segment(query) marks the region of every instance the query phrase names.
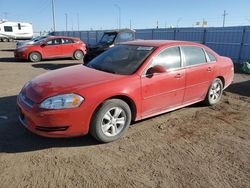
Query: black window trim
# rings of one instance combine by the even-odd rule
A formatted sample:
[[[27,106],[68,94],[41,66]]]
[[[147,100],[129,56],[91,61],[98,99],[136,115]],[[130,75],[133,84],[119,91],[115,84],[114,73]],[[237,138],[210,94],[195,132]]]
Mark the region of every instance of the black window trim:
[[[203,49],[205,52],[207,60],[207,63],[213,63],[217,62],[217,57],[210,51],[206,49]],[[215,57],[215,61],[212,61],[209,57],[208,53],[206,52],[208,52],[213,56]]]
[[[206,54],[206,49],[203,48],[205,47],[201,47],[196,45],[192,45],[188,44],[189,45],[180,45],[180,49],[183,56],[184,63],[183,67],[185,68],[194,67],[206,64],[214,63],[216,61],[207,61],[211,59],[208,58],[207,52]],[[182,47],[185,46],[196,47],[202,49],[205,56],[206,62],[193,65],[186,65],[186,61],[184,53]]]
[[[167,70],[173,71],[179,70],[184,68],[185,67],[184,64],[184,55],[182,51],[181,50],[180,45],[172,45],[174,46],[169,46],[162,49],[155,55],[153,56],[155,57],[157,56],[164,51],[171,48],[178,47],[179,49],[181,62],[181,66],[176,68],[170,68]],[[152,65],[153,58],[151,58],[150,62],[148,64],[145,69],[144,69],[142,73],[142,77],[144,77],[148,76],[147,73],[148,69],[151,68],[151,63]],[[165,72],[167,73],[169,71]]]

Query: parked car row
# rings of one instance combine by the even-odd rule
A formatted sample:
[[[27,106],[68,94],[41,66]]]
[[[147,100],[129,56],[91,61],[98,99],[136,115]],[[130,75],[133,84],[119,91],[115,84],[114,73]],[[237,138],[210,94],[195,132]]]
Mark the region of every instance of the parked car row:
[[[111,142],[121,137],[127,130],[131,122],[143,119],[190,105],[198,102],[203,101],[208,105],[213,105],[219,102],[221,98],[223,90],[231,84],[234,74],[233,64],[230,58],[223,57],[204,45],[191,42],[173,41],[157,41],[135,40],[118,45],[104,52],[95,58],[86,65],[77,65],[48,72],[33,79],[25,85],[18,96],[17,103],[19,114],[19,120],[25,127],[36,134],[48,137],[69,137],[81,135],[85,135],[89,133],[94,137],[101,142]],[[34,60],[41,59],[44,53],[53,53],[49,49],[51,44],[65,44],[61,41],[67,41],[71,40],[69,44],[76,44],[75,50],[65,50],[68,54],[77,58],[82,57],[83,53],[78,56],[74,53],[80,49],[76,39],[67,38],[59,37],[44,39],[33,48],[39,51],[40,55],[33,56],[26,51],[24,57]],[[111,39],[110,41],[115,40],[110,36],[106,36]]]
[[[119,43],[128,41],[135,40],[135,31],[128,29],[123,29],[121,30],[117,30],[104,32],[104,33],[100,41],[95,45],[87,45],[82,41],[78,38],[63,36],[43,36],[35,38],[29,41],[21,41],[17,42],[16,46],[16,50],[14,52],[14,56],[18,59],[29,60],[33,62],[37,62],[41,60],[47,59],[62,58],[71,57],[77,60],[84,59],[86,64],[92,59],[108,49],[113,47]]]

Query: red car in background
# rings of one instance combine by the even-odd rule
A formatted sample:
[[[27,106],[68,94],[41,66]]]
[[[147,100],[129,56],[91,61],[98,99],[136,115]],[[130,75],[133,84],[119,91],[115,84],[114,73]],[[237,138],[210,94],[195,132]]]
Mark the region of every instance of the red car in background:
[[[71,57],[77,60],[83,59],[83,58],[86,53],[86,46],[84,42],[83,42],[78,38],[69,37],[63,36],[52,36],[38,41],[31,45],[26,45],[16,49],[14,53],[15,58],[29,60],[33,62],[37,62],[43,59],[47,59],[62,58]]]
[[[48,72],[33,79],[25,85],[18,96],[17,101],[19,112],[19,119],[23,125],[31,131],[42,136],[53,137],[68,137],[88,134],[89,132],[98,140],[102,142],[108,142],[113,141],[121,137],[127,130],[131,121],[136,121],[190,105],[198,102],[203,101],[208,105],[213,105],[219,102],[222,95],[223,90],[230,85],[233,80],[234,72],[234,68],[231,59],[219,55],[204,45],[191,42],[173,41],[149,41],[139,40],[125,43],[112,48],[93,59],[88,65],[78,65]]]

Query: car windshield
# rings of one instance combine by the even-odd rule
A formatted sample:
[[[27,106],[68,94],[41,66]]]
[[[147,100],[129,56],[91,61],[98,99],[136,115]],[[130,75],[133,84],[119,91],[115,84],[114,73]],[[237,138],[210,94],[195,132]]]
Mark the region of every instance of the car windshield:
[[[100,41],[98,42],[101,44],[108,44],[109,45],[113,43],[117,34],[118,33],[105,33],[102,37]]]
[[[143,46],[131,45],[127,45],[123,44],[125,45],[119,45],[113,48],[112,48],[93,59],[87,66],[91,68],[92,68],[106,72],[117,74],[126,75],[130,75],[137,71],[137,70],[151,53],[153,52],[154,48],[155,47]]]
[[[43,43],[47,38],[43,38],[37,41],[34,41],[33,45],[34,43],[35,45]]]

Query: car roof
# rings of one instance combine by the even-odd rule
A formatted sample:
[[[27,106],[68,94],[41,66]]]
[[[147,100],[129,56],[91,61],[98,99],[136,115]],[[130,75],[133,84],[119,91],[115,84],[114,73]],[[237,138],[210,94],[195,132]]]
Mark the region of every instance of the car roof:
[[[169,40],[132,40],[134,41],[130,41],[122,43],[123,44],[136,45],[145,46],[158,47],[165,46],[182,45],[189,45],[204,46],[198,43],[186,41]]]
[[[118,29],[116,30],[108,30],[103,32],[106,33],[114,33],[127,32],[131,32],[135,33],[135,30],[129,29],[119,29],[121,30]]]
[[[80,39],[75,37],[61,36],[49,36],[48,39],[52,39],[63,38],[76,40],[80,40]]]

